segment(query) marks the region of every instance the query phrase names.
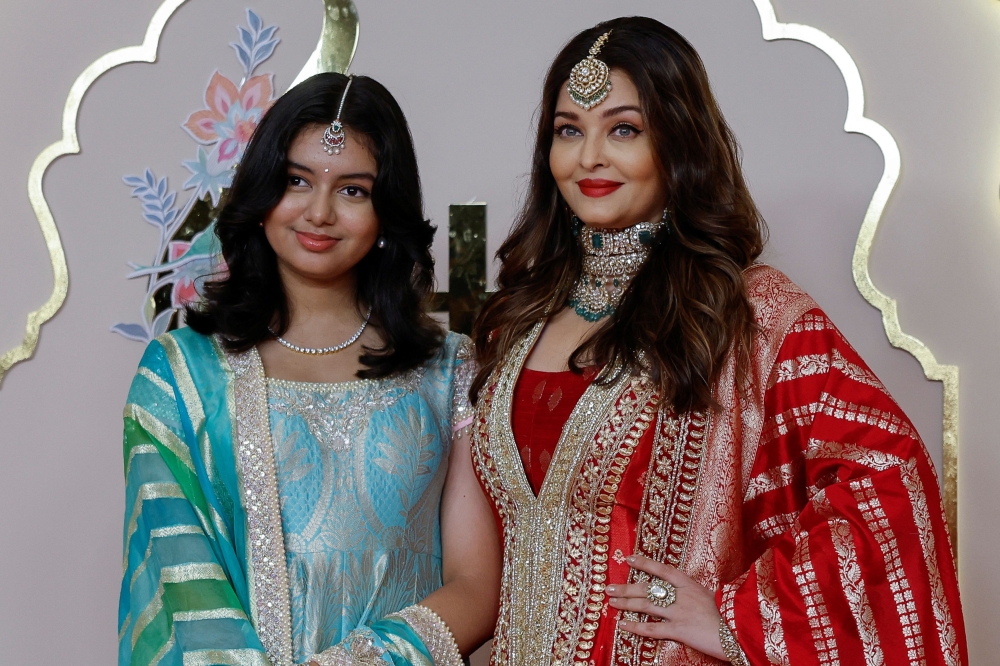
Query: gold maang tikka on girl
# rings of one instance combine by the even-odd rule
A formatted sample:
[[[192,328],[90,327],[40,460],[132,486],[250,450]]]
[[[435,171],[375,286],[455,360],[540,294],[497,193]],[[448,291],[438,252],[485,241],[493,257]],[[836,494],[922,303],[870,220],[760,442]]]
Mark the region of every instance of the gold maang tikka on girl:
[[[605,100],[611,90],[610,71],[606,63],[596,58],[607,41],[612,31],[610,30],[598,38],[589,50],[589,55],[573,67],[570,74],[567,89],[572,101],[586,110],[593,108]]]
[[[339,105],[336,117],[329,127],[327,127],[321,140],[321,143],[324,147],[325,152],[329,155],[340,154],[346,141],[346,136],[341,118],[343,108],[347,93],[353,81],[354,75],[350,75],[342,95]]]

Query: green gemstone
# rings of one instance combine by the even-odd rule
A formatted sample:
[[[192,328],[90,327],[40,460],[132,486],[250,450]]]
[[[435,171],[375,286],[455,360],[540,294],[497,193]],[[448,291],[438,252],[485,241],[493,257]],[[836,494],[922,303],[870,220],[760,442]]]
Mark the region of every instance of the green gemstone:
[[[592,244],[595,249],[601,249],[603,246],[603,240],[601,234],[597,233],[592,233]]]
[[[643,245],[648,245],[652,242],[652,237],[651,233],[647,230],[643,230],[638,233],[639,242]]]

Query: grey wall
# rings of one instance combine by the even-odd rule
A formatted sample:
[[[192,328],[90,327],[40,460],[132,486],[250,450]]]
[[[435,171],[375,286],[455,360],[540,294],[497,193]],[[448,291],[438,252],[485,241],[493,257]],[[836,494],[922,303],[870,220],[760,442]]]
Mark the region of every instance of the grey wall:
[[[124,278],[127,260],[146,261],[155,248],[156,232],[142,222],[119,177],[153,166],[179,188],[194,145],[178,126],[198,107],[211,71],[238,74],[229,43],[247,5],[281,27],[282,43],[269,66],[281,91],[300,69],[319,35],[320,0],[189,1],[167,26],[158,64],[121,66],[94,84],[80,112],[81,155],[62,159],[51,168],[44,185],[66,248],[72,285],[64,308],[44,329],[35,358],[12,369],[0,392],[0,662],[107,664],[113,662],[121,547],[121,407],[142,347],[107,332],[113,322],[134,318],[145,288]],[[409,3],[357,0],[362,35],[352,70],[378,78],[394,92],[412,124],[430,216],[443,228],[449,204],[477,199],[489,204],[489,252],[502,242],[523,192],[536,104],[545,66],[574,32],[617,14],[646,14],[676,27],[694,43],[706,62],[718,97],[744,148],[746,175],[772,230],[767,259],[807,289],[830,314],[908,412],[940,465],[941,385],[925,381],[915,359],[888,346],[878,313],[860,297],[851,279],[851,256],[861,220],[883,168],[881,152],[867,137],[843,133],[847,97],[841,73],[823,53],[805,43],[762,41],[758,15],[752,0],[590,0]],[[813,24],[841,42],[858,62],[869,101],[868,114],[893,133],[902,151],[903,173],[875,242],[871,268],[877,286],[899,300],[902,328],[925,341],[941,361],[961,365],[961,560],[964,602],[974,663],[991,663],[1000,641],[989,625],[1000,582],[990,560],[1000,541],[992,527],[993,478],[1000,470],[992,435],[1000,424],[990,399],[1000,383],[991,338],[1000,321],[997,274],[1000,99],[1000,4],[992,0],[841,2],[775,1],[779,20]],[[19,342],[25,315],[48,297],[52,279],[44,246],[24,191],[28,169],[37,152],[60,136],[60,116],[68,87],[87,64],[112,48],[139,43],[157,2],[8,0],[0,6],[0,83],[4,88],[0,170],[0,350]],[[444,233],[438,236],[439,282],[446,284]]]

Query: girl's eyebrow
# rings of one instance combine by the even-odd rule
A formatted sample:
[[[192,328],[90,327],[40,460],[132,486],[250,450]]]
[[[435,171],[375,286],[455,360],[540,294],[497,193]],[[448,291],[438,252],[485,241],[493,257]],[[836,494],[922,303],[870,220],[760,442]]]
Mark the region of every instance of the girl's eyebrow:
[[[288,161],[288,167],[294,169],[301,170],[313,175],[314,171],[311,168],[293,161]]]
[[[367,180],[374,183],[375,176],[369,172],[359,172],[355,173],[342,174],[337,178],[341,180],[356,180],[358,179]]]

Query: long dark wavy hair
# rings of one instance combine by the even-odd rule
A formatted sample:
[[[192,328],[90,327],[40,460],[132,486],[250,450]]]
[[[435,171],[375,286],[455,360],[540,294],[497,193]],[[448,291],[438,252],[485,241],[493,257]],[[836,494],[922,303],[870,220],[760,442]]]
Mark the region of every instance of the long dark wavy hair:
[[[695,49],[679,33],[655,20],[640,16],[610,20],[578,34],[562,49],[551,66],[544,83],[529,191],[513,230],[496,255],[501,263],[497,292],[487,300],[476,322],[474,334],[480,369],[470,392],[474,398],[517,341],[539,320],[563,307],[582,266],[582,252],[573,233],[571,214],[549,169],[549,154],[554,135],[554,115],[558,96],[575,64],[581,61],[600,34],[613,30],[599,57],[611,68],[626,74],[636,87],[663,180],[671,217],[669,234],[661,233],[648,259],[630,285],[614,315],[571,355],[570,366],[579,372],[581,358],[605,368],[597,381],[613,380],[611,369],[634,374],[648,372],[663,399],[680,411],[717,407],[711,392],[730,350],[737,354],[737,366],[743,377],[755,327],[753,312],[745,291],[743,271],[752,265],[763,249],[765,226],[743,178],[737,142],[715,101],[704,66]]]
[[[372,307],[371,323],[384,340],[383,348],[365,348],[359,378],[383,377],[415,367],[432,357],[442,344],[443,332],[425,312],[424,305],[433,288],[433,261],[430,248],[435,229],[425,217],[416,157],[407,122],[397,102],[385,87],[367,76],[355,76],[341,114],[349,140],[364,140],[376,159],[377,173],[370,196],[387,247],[373,248],[355,267],[359,311]],[[342,74],[324,73],[305,80],[278,99],[257,128],[240,163],[216,227],[229,274],[205,285],[205,301],[186,309],[186,323],[202,334],[219,334],[230,351],[243,351],[271,337],[268,327],[281,336],[290,324],[287,298],[278,271],[277,258],[260,225],[281,200],[288,186],[287,155],[291,144],[305,127],[332,123],[348,78]]]

